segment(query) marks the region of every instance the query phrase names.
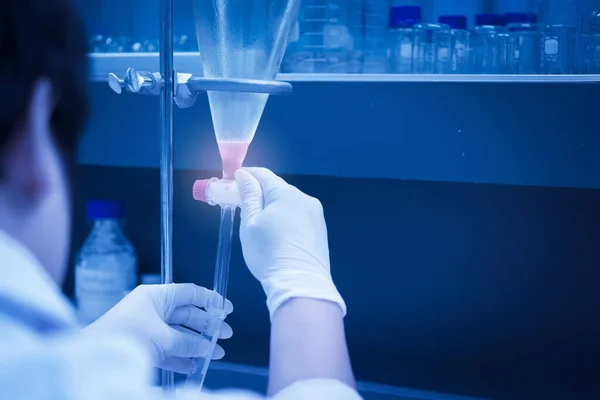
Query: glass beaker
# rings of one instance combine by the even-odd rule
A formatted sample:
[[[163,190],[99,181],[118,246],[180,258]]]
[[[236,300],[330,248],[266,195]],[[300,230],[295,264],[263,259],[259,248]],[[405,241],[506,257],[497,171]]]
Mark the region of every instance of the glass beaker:
[[[536,74],[540,73],[541,33],[537,24],[533,23],[510,23],[507,27],[510,33],[514,46],[514,52],[509,67],[510,73],[521,74]]]
[[[474,48],[476,53],[475,66],[475,73],[488,74],[500,74],[504,72],[503,64],[503,54],[506,44],[506,37],[500,35],[506,32],[505,28],[489,25],[484,25],[475,27],[474,42]]]
[[[422,23],[414,25],[413,30],[413,61],[412,72],[416,74],[439,74],[450,73],[451,60],[450,58],[451,52],[450,48],[451,40],[451,27],[445,24],[436,24]]]
[[[352,38],[352,47],[350,52],[347,70],[348,73],[359,73],[363,72],[364,55],[365,45],[365,37],[364,28],[365,22],[364,9],[362,0],[347,0],[348,5],[348,9],[346,13],[346,23],[349,29],[349,32]],[[385,41],[385,32],[387,29],[387,23],[386,21],[383,36]],[[387,52],[384,52],[384,57],[387,57]]]
[[[390,8],[388,0],[360,0],[364,7],[364,56],[363,73],[384,73],[388,71],[388,54],[387,37],[390,24]]]
[[[593,34],[585,36],[585,74],[600,74],[600,34]]]
[[[471,33],[467,29],[467,19],[465,16],[453,15],[443,15],[438,18],[438,22],[450,26],[451,30],[451,42],[450,46],[451,50],[450,59],[451,59],[449,72],[455,74],[465,74],[470,72],[471,45],[470,40]]]
[[[315,73],[338,73],[347,72],[349,59],[353,51],[353,40],[350,29],[347,24],[346,17],[350,3],[339,0],[303,0],[301,7],[299,20],[299,38],[298,43],[297,66],[292,67],[296,72]]]
[[[581,30],[581,25],[579,19],[580,0],[542,0],[540,6],[540,17],[542,24],[541,72],[548,74],[570,74],[575,72],[576,64],[577,32]]]
[[[474,73],[490,74],[500,74],[504,72],[505,68],[502,63],[504,59],[504,52],[506,48],[506,38],[498,35],[508,32],[505,27],[506,22],[503,15],[493,14],[478,14],[475,19],[475,28],[472,41],[474,51],[473,70]]]
[[[511,68],[514,64],[515,50],[516,46],[514,41],[510,34],[506,31],[501,31],[498,35],[499,62],[500,62],[500,74],[514,73]]]
[[[394,73],[404,74],[408,74],[412,72],[412,45],[413,25],[420,22],[421,18],[421,7],[417,6],[403,6],[399,7],[392,7],[390,14],[389,48],[390,50],[390,71]]]
[[[542,33],[542,48],[541,67],[542,73],[549,74],[569,74],[574,73],[576,40],[576,26],[560,24],[553,24],[544,26]]]

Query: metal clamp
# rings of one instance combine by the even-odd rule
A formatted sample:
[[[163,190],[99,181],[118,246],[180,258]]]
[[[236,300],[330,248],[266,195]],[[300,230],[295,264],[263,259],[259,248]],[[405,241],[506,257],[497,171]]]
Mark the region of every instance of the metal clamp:
[[[162,89],[163,83],[163,77],[158,73],[142,72],[138,72],[133,68],[128,68],[125,75],[124,79],[120,79],[113,73],[109,74],[108,81],[110,88],[117,93],[121,94],[123,89],[132,93],[136,93],[148,95],[158,95]]]
[[[183,108],[191,107],[195,103],[198,93],[212,91],[238,92],[270,94],[276,95],[290,93],[293,86],[287,82],[272,80],[263,80],[228,78],[214,78],[198,77],[184,73],[176,73],[174,93],[174,100],[178,107]],[[127,92],[149,95],[158,95],[163,87],[164,80],[160,73],[139,72],[132,68],[128,68],[124,78],[120,79],[116,74],[110,73],[108,79],[109,87],[118,94],[122,93],[124,88]]]

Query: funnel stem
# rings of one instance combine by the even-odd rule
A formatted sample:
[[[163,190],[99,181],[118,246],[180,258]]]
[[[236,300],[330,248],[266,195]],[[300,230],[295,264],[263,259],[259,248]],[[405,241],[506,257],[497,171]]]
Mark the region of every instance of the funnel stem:
[[[173,282],[172,273],[173,194],[173,73],[173,0],[160,0],[160,72],[164,80],[161,96],[161,158],[160,165],[161,187],[161,282],[167,284]],[[164,394],[170,397],[174,397],[175,391],[174,376],[173,372],[162,370],[162,386]]]
[[[209,342],[209,348],[206,356],[197,367],[196,371],[188,376],[186,382],[186,387],[201,390],[203,385],[210,362],[217,342],[221,324],[226,316],[224,308],[229,277],[231,249],[235,214],[235,207],[221,207],[221,216],[214,279],[214,291],[220,295],[218,303],[209,304],[206,309],[210,317],[210,321],[208,332],[204,332],[203,334]]]
[[[217,254],[217,258],[215,267],[214,284],[214,291],[224,298],[226,299],[229,276],[230,262],[235,212],[235,208],[231,207],[223,207],[221,210],[221,216]],[[223,308],[224,304],[220,304],[220,308]]]

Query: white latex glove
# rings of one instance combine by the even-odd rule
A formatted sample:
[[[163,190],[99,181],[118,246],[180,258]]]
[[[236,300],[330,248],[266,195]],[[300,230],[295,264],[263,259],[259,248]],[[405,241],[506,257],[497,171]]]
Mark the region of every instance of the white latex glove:
[[[91,334],[122,334],[132,337],[148,350],[157,367],[185,374],[193,372],[196,366],[193,358],[206,358],[209,348],[209,341],[200,335],[184,328],[184,326],[199,332],[211,333],[210,328],[214,322],[206,311],[199,309],[209,304],[218,304],[220,297],[211,290],[191,284],[170,284],[166,285],[141,285],[136,288],[115,306],[95,322],[84,330]],[[233,333],[231,327],[223,321],[220,330],[219,339],[229,339]],[[212,356],[213,360],[224,357],[224,349],[217,345]],[[232,303],[227,299],[225,308],[228,314],[233,310]]]
[[[321,203],[316,199],[305,194],[265,168],[245,168],[237,171],[235,176],[241,196],[241,216],[240,235],[244,258],[252,274],[260,281],[267,296],[267,304],[271,317],[280,305],[291,298],[310,298],[331,301],[337,303],[345,316],[346,305],[333,282],[330,272],[330,265],[326,226]]]

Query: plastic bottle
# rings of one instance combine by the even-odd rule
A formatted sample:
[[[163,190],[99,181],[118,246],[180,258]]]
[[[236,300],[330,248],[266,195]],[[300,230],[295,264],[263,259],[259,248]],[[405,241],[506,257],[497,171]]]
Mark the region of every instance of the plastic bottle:
[[[112,201],[88,201],[87,206],[87,217],[95,222],[92,230],[79,252],[76,260],[75,275],[75,293],[80,321],[84,324],[89,324],[101,316],[118,302],[130,291],[135,287],[137,279],[137,258],[133,247],[122,231],[117,221],[123,214],[123,208],[121,203]]]
[[[390,53],[390,70],[394,73],[407,74],[412,72],[412,56],[413,26],[421,21],[421,7],[417,6],[399,6],[397,7],[392,7],[390,11],[390,18],[389,45]]]
[[[456,74],[465,74],[470,72],[471,45],[470,40],[471,32],[467,30],[467,17],[460,15],[443,15],[439,17],[439,23],[448,25],[451,29],[451,60],[449,73]]]

